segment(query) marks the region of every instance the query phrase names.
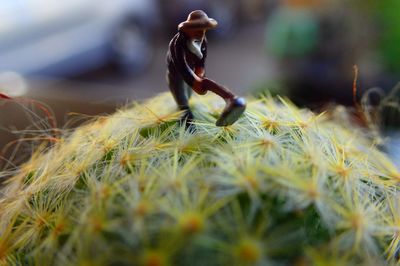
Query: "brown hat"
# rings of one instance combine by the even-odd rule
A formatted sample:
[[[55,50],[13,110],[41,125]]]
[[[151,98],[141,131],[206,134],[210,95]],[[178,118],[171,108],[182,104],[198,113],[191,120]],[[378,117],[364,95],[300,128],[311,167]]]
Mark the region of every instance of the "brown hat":
[[[209,18],[205,12],[201,10],[195,10],[190,13],[186,21],[183,22],[178,25],[178,30],[183,30],[181,31],[190,30],[195,30],[199,29],[202,30],[206,30],[211,29],[216,27],[218,23],[215,19]]]

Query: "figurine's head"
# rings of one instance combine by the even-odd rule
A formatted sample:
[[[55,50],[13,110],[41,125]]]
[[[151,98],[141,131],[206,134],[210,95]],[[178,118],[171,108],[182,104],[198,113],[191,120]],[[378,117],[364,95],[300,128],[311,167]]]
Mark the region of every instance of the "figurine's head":
[[[216,20],[208,17],[208,16],[204,11],[200,10],[196,10],[191,12],[188,16],[187,20],[183,22],[178,25],[178,30],[183,32],[188,33],[199,31],[203,32],[204,31],[215,28],[218,24]]]
[[[205,12],[201,10],[191,11],[186,21],[183,22],[178,25],[178,30],[184,32],[189,38],[188,42],[188,46],[189,50],[196,54],[200,58],[202,58],[201,47],[203,41],[205,37],[206,30],[212,29],[216,27],[218,23],[215,19],[209,18]]]

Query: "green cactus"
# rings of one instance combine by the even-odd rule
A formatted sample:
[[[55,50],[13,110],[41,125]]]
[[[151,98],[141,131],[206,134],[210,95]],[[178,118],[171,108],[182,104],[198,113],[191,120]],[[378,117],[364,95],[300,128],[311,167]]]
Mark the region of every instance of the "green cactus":
[[[178,117],[172,97],[165,94],[148,101],[119,111],[112,116],[100,118],[59,139],[51,149],[37,151],[28,163],[21,166],[0,190],[0,265],[257,265],[398,265],[400,244],[400,172],[368,135],[365,131],[351,123],[343,109],[317,115],[308,110],[298,108],[285,99],[268,97],[250,101],[245,115],[234,125],[220,128],[213,125],[224,104],[212,96],[194,97],[191,103],[197,121],[195,133],[188,132],[176,122]]]

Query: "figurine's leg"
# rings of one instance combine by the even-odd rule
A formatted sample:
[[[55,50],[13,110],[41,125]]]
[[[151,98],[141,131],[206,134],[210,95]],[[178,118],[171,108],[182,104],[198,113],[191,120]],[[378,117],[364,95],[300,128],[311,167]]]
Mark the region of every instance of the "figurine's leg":
[[[182,121],[185,121],[186,125],[187,126],[191,125],[190,124],[193,120],[193,115],[189,107],[189,99],[191,95],[192,91],[190,87],[186,85],[186,83],[181,79],[179,74],[174,71],[175,70],[168,69],[167,72],[167,80],[169,88],[180,110],[185,111],[183,118],[182,116]]]

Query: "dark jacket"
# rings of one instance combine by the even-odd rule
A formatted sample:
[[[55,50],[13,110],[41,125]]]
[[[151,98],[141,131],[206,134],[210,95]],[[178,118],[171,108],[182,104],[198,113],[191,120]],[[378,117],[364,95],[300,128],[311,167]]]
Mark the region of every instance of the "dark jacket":
[[[198,79],[194,72],[196,67],[200,67],[204,68],[205,64],[205,60],[207,55],[207,41],[205,38],[202,44],[201,51],[203,55],[202,59],[200,59],[189,50],[186,43],[188,40],[188,38],[184,32],[179,31],[172,39],[169,45],[169,50],[167,54],[167,65],[170,72],[174,73],[178,73],[181,77],[188,85],[192,87],[195,79]]]

